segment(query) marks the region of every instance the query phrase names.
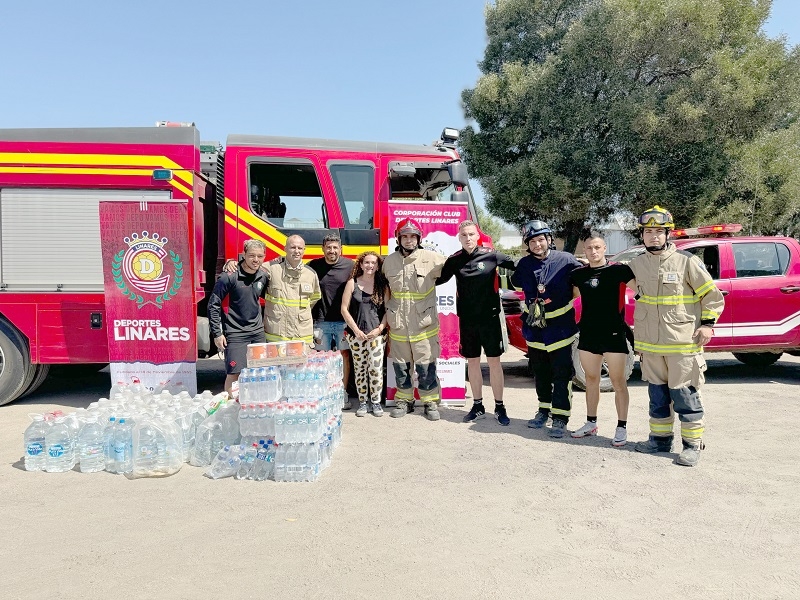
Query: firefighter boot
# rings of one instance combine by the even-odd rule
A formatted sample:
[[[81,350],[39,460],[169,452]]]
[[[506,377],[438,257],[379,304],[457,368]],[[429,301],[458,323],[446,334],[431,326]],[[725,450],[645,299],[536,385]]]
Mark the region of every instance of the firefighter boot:
[[[424,414],[427,419],[431,421],[437,421],[441,418],[438,410],[438,406],[436,402],[426,402],[424,405]]]
[[[405,416],[407,412],[407,402],[403,401],[396,401],[395,405],[391,411],[389,416],[396,418],[400,418]]]
[[[688,441],[684,439],[682,441],[683,449],[682,451],[676,460],[676,464],[684,466],[696,466],[699,461],[701,452],[705,447],[702,441],[697,440]]]
[[[671,452],[674,437],[673,435],[665,436],[656,436],[650,435],[647,441],[639,442],[635,445],[635,450],[639,452],[646,453]]]

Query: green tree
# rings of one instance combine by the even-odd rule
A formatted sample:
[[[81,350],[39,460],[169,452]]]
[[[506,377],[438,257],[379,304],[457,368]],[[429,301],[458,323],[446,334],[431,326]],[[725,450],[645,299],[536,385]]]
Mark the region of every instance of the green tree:
[[[499,0],[486,8],[488,42],[478,83],[461,94],[466,114],[477,126],[465,128],[461,143],[465,160],[486,191],[487,209],[507,221],[519,224],[532,217],[548,220],[566,240],[566,249],[574,249],[582,229],[606,219],[612,212],[624,208],[636,213],[655,203],[668,207],[682,225],[694,224],[721,202],[741,203],[746,191],[734,186],[736,172],[746,173],[744,148],[769,131],[789,127],[793,121],[791,109],[798,87],[800,63],[796,49],[786,49],[783,39],[770,39],[760,32],[772,2],[766,0]],[[753,153],[768,146],[753,145]],[[764,185],[749,193],[764,193]]]
[[[475,203],[475,208],[479,226],[482,232],[484,233],[492,239],[493,245],[496,245],[502,236],[502,225],[499,220],[491,216],[488,212]]]

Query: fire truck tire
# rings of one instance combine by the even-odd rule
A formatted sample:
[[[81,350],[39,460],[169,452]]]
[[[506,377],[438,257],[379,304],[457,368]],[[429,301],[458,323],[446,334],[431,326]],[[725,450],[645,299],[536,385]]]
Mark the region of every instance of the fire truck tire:
[[[578,337],[573,341],[572,350],[573,364],[575,372],[572,384],[582,390],[586,390],[585,372],[580,362],[578,346]],[[610,379],[605,361],[604,360],[601,369],[600,392],[609,392],[613,391],[613,386]],[[625,368],[625,378],[627,381],[630,377],[635,363],[635,355],[629,343],[628,344],[628,353]]]
[[[39,388],[46,379],[50,369],[51,364],[38,364],[31,366],[35,367],[33,379],[23,393],[18,396],[18,399],[29,395]]]
[[[781,357],[782,353],[780,352],[776,353],[766,352],[740,353],[733,352],[733,354],[736,359],[749,366],[758,367],[765,367],[773,364]]]
[[[33,375],[27,343],[23,335],[12,325],[4,319],[0,317],[0,405],[4,405],[18,398],[32,379]]]

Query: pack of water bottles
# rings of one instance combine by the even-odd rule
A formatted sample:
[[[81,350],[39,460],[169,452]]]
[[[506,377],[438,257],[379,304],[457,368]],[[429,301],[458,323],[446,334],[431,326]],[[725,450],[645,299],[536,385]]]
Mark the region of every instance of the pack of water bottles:
[[[342,380],[343,360],[340,352],[316,352],[309,355],[304,364],[262,367],[243,369],[239,378],[238,397],[240,405],[238,416],[241,443],[237,445],[225,445],[217,454],[205,474],[213,479],[234,476],[238,479],[289,481],[314,481],[330,463],[332,454],[341,441],[341,412],[345,396]]]
[[[227,400],[227,394],[213,395],[209,390],[192,398],[185,389],[174,394],[162,389],[151,391],[136,381],[130,385],[120,382],[112,387],[108,398],[102,398],[83,409],[67,414],[58,411],[42,414],[32,415],[32,422],[24,434],[24,469],[32,471],[62,472],[71,470],[77,465],[82,473],[105,471],[124,474],[129,478],[166,476],[176,473],[188,459],[195,445],[195,437],[199,426]]]

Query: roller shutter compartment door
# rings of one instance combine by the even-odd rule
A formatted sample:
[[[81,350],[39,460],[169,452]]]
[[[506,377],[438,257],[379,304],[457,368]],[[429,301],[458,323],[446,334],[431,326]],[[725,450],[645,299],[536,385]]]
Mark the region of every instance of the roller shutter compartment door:
[[[7,291],[54,291],[75,292],[103,290],[103,272],[99,217],[99,202],[111,200],[137,201],[146,200],[170,200],[171,194],[167,191],[158,190],[34,189],[1,189],[0,194],[0,280]]]

